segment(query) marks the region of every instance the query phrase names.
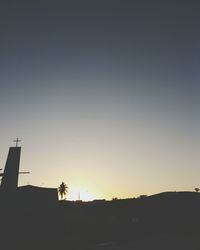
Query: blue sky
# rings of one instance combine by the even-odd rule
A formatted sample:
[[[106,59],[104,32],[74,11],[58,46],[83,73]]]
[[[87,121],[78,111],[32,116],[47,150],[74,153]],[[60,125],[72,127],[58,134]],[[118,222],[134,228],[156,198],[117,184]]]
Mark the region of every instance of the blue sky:
[[[93,193],[95,198],[130,197],[170,190],[191,190],[198,185],[199,165],[198,153],[199,145],[199,65],[199,35],[197,31],[198,11],[195,2],[179,5],[175,2],[162,6],[155,1],[151,4],[146,1],[133,3],[117,1],[115,5],[102,3],[97,5],[89,3],[74,5],[73,3],[53,2],[46,6],[44,2],[27,5],[21,1],[18,5],[9,3],[3,7],[1,15],[0,104],[1,166],[4,166],[7,150],[15,137],[19,136],[23,147],[21,163],[21,169],[30,170],[31,175],[20,177],[20,185],[29,184],[57,187],[62,181],[66,182],[71,190],[85,190],[89,193]]]

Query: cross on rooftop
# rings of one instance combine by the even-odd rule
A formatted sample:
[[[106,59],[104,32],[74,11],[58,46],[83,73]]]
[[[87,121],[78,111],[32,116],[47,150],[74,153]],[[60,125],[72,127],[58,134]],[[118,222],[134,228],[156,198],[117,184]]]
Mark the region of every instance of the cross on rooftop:
[[[18,147],[18,143],[22,141],[20,140],[18,138],[12,142],[16,142],[16,147]]]

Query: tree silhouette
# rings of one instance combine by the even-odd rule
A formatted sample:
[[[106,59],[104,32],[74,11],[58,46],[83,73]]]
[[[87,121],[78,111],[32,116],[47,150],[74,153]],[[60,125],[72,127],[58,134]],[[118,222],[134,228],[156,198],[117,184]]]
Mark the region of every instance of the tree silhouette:
[[[200,190],[200,188],[195,188],[194,190],[197,192],[199,192]]]
[[[68,191],[68,187],[63,181],[58,188],[58,193],[60,194],[61,198],[62,200],[63,198],[66,194]]]

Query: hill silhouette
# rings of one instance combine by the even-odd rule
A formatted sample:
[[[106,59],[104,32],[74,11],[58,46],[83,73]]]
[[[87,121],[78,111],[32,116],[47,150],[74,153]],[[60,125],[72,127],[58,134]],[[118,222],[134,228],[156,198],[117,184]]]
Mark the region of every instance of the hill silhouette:
[[[200,249],[200,241],[199,237],[200,229],[200,218],[199,214],[200,208],[200,194],[192,192],[167,192],[135,199],[125,199],[109,201],[78,202],[66,201],[58,201],[51,205],[43,202],[39,203],[35,203],[35,201],[17,200],[10,196],[0,207],[1,219],[1,245],[5,246],[9,249],[14,243],[15,249],[56,249],[64,246],[68,249],[72,250],[85,249],[100,249],[104,250],[111,249],[142,249],[177,249]]]

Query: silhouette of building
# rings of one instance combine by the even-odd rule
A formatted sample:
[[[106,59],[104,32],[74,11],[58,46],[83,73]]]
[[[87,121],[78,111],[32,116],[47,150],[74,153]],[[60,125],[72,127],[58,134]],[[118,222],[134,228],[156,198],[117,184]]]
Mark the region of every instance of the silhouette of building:
[[[35,202],[54,202],[58,200],[57,188],[48,188],[32,186],[30,185],[18,187],[18,180],[19,174],[27,174],[30,172],[20,172],[19,169],[20,165],[21,147],[18,147],[18,143],[21,141],[17,138],[14,142],[16,142],[16,146],[14,147],[10,147],[9,150],[4,170],[4,172],[0,174],[0,177],[2,177],[0,189],[0,193],[5,197],[7,196],[14,195],[15,199],[30,201]]]
[[[4,173],[0,175],[2,175],[1,188],[2,191],[7,192],[11,192],[16,190],[18,185],[18,181],[19,169],[20,159],[21,147],[10,147],[9,150],[7,159],[4,171]]]
[[[57,189],[55,188],[40,187],[29,185],[25,185],[27,186],[22,186],[18,187],[18,197],[20,200],[24,200],[30,204],[31,203],[37,204],[46,203],[51,203],[51,204],[55,203],[58,199]]]

